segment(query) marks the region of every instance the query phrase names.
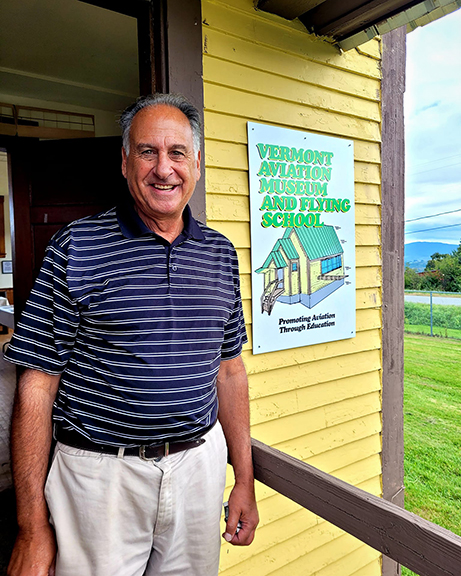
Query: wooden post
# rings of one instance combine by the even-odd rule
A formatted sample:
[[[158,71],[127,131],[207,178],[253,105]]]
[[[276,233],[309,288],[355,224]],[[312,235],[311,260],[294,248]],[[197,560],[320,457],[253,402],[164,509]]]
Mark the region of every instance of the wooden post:
[[[383,35],[382,78],[382,146],[381,150],[382,170],[382,268],[383,274],[382,351],[383,355],[382,396],[383,432],[382,438],[383,498],[400,506],[404,504],[403,471],[403,397],[404,363],[403,337],[404,321],[404,128],[403,101],[405,86],[405,26]],[[398,565],[384,556],[383,561],[383,576],[397,576],[401,573]]]

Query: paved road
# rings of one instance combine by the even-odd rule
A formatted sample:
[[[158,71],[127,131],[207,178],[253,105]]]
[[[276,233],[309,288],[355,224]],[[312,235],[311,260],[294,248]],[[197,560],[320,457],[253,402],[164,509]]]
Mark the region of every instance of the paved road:
[[[432,300],[434,305],[438,304],[445,305],[450,305],[461,306],[461,297],[446,297],[433,295],[433,299]],[[430,296],[409,295],[405,295],[405,301],[409,302],[424,303],[430,304]]]

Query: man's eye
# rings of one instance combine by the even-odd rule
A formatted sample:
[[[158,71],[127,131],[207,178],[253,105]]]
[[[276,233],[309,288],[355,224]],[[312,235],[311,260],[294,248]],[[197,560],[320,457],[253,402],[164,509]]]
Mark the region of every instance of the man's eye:
[[[171,156],[177,158],[185,156],[183,155],[185,154],[181,151],[177,150],[174,150],[170,152]]]
[[[154,154],[153,150],[145,150],[140,153],[144,156],[150,156]]]

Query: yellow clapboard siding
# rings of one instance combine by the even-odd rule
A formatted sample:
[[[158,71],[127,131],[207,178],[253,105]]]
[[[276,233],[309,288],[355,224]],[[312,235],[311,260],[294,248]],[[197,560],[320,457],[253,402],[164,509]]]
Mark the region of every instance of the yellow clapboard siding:
[[[268,396],[261,396],[251,400],[251,416],[252,426],[263,422],[267,422],[276,418],[282,418],[320,408],[325,409],[322,413],[327,425],[331,425],[333,416],[331,412],[343,408],[342,404],[347,407],[352,406],[358,397],[365,405],[368,401],[363,397],[380,392],[380,381],[372,378],[366,380],[362,378],[360,388],[357,387],[357,379],[342,380],[341,384],[346,388],[337,391],[338,385],[335,381],[299,388],[296,392],[290,391]],[[377,410],[381,409],[378,401]]]
[[[379,576],[381,573],[379,563],[380,554],[372,548],[365,545],[350,535],[340,532],[339,537],[330,543],[326,544],[311,554],[306,559],[303,555],[286,565],[281,569],[271,573],[271,576],[292,576],[300,574],[309,574],[317,576],[352,576],[356,569],[365,566],[370,566],[373,561],[378,570],[371,571],[367,576]],[[308,567],[309,572],[302,572]]]
[[[306,368],[305,364],[316,362],[320,360],[334,359],[356,353],[379,349],[381,341],[379,330],[367,330],[357,334],[355,338],[325,343],[255,355],[246,352],[242,356],[247,370],[250,375],[291,367],[302,370]],[[266,395],[264,389],[257,393],[252,380],[251,384],[252,396]],[[291,389],[286,387],[280,381],[278,389],[280,392]],[[336,381],[342,381],[342,374],[336,376]],[[358,386],[363,385],[358,378]],[[335,401],[333,396],[331,401]]]
[[[240,274],[240,281],[241,295],[242,299],[251,299],[251,277],[249,273],[245,274]]]
[[[320,525],[315,525],[285,540],[284,533],[273,526],[261,529],[267,532],[271,529],[274,533],[268,536],[263,533],[262,537],[269,539],[275,543],[259,554],[250,556],[251,549],[238,551],[229,550],[229,554],[221,557],[222,572],[223,576],[248,576],[248,574],[257,574],[263,576],[267,574],[273,574],[288,564],[294,559],[309,553],[315,554],[316,549],[330,542],[340,535],[341,531],[331,524],[324,523]],[[234,562],[243,557],[246,562]],[[232,562],[234,565],[226,569]],[[299,523],[293,525],[298,528]]]
[[[286,76],[279,76],[270,71],[251,69],[238,62],[231,62],[205,55],[203,62],[204,72],[207,82],[224,86],[229,85],[235,89],[254,94],[261,94],[281,101],[292,100],[305,105],[352,116],[380,121],[380,113],[379,102],[364,99],[323,88],[314,84],[306,84],[304,80],[293,79]]]
[[[330,404],[307,410],[303,412],[299,411],[288,416],[279,416],[277,407],[271,411],[258,414],[253,408],[253,402],[251,412],[252,426],[255,436],[266,438],[265,443],[270,437],[270,444],[291,443],[298,441],[307,443],[307,437],[323,430],[345,424],[358,418],[362,418],[380,411],[381,406],[379,392],[374,392],[355,398],[345,399],[338,403]],[[302,459],[309,457],[305,455]],[[273,395],[270,400],[274,399]]]
[[[354,572],[351,576],[381,576],[382,572],[381,555],[376,552],[379,556],[377,558],[368,564],[363,566],[362,568]],[[367,554],[372,554],[367,551]]]
[[[357,226],[356,224],[355,230],[356,242],[356,246],[381,246],[380,227],[376,226]]]
[[[312,456],[329,450],[332,445],[341,446],[346,445],[357,440],[379,433],[381,429],[380,413],[375,413],[367,415],[355,420],[349,420],[337,426],[327,428],[313,432],[308,435],[290,439],[279,443],[275,443],[277,437],[274,431],[277,425],[275,421],[271,427],[263,424],[256,426],[252,429],[252,436],[267,444],[272,444],[277,449],[287,453],[296,458],[306,461]]]
[[[375,205],[356,203],[355,209],[356,213],[356,224],[363,225],[380,225],[381,220],[381,216],[380,207]]]
[[[247,146],[247,119],[228,115],[223,113],[205,110],[204,115],[205,120],[204,129],[205,138],[207,139],[207,146],[209,141],[219,141],[230,142]],[[376,142],[371,142],[363,140],[354,140],[354,160],[379,164],[381,160],[380,157],[380,144]]]
[[[224,168],[236,170],[245,170],[248,174],[248,161],[247,146],[228,142],[209,140],[205,142],[205,164],[206,168],[211,167]]]
[[[245,12],[233,9],[233,5],[229,6],[207,1],[202,3],[202,18],[206,23],[203,28],[204,44],[204,52],[214,54],[214,47],[207,37],[208,29],[215,29],[242,38],[251,38],[254,44],[262,44],[290,54],[296,54],[332,67],[344,70],[351,70],[363,76],[379,79],[381,78],[380,63],[370,58],[361,57],[353,50],[340,54],[336,47],[310,34],[304,28],[294,29],[292,25],[287,26],[287,21],[280,19],[276,22],[272,21],[265,13],[255,11],[252,2],[244,2]]]
[[[251,548],[235,553],[231,550],[228,552],[228,545],[223,545],[222,547],[220,567],[225,575],[229,569],[241,570],[241,562],[255,556],[260,556],[268,553],[273,546],[279,545],[296,537],[301,533],[318,526],[319,522],[317,517],[313,514],[306,510],[299,507],[297,511],[287,516],[283,516],[278,519],[275,525],[272,523],[258,527],[258,531],[257,538]]]
[[[381,197],[380,186],[376,184],[356,182],[355,185],[355,198],[356,202],[364,204],[368,204],[381,205]]]
[[[379,248],[375,246],[356,246],[356,267],[380,266],[382,262],[381,257],[381,252]]]
[[[212,194],[207,194],[207,215],[211,221],[222,220],[249,222],[249,198],[246,196],[232,196]]]
[[[378,497],[382,497],[381,469],[377,476],[376,476],[358,484],[357,487]]]
[[[323,382],[336,381],[340,382],[342,378],[373,372],[381,367],[380,350],[368,350],[354,354],[346,354],[337,358],[321,358],[316,361],[315,368],[312,366],[291,366],[256,372],[251,372],[251,363],[248,368],[251,375],[250,388],[252,397],[272,394],[281,390],[289,390]]]
[[[380,267],[374,266],[376,267],[365,267],[356,269],[356,284],[357,288],[363,288],[380,287],[382,283],[382,275]]]
[[[376,164],[372,164],[363,162],[354,162],[354,177],[356,182],[376,184],[380,184],[381,178],[380,170],[380,166]]]
[[[381,290],[376,289],[364,289],[356,290],[356,305],[357,309],[372,308],[376,307],[380,308],[382,304],[382,295]]]
[[[359,54],[363,54],[374,58],[380,61],[381,57],[381,38],[377,37],[363,44],[356,48]]]
[[[373,478],[381,473],[381,458],[380,454],[374,454],[363,460],[358,462],[355,462],[340,470],[334,471],[334,476],[350,484],[355,486],[363,482],[367,479]]]
[[[324,121],[326,112],[309,106],[290,101],[279,102],[276,107],[272,98],[263,95],[243,93],[230,87],[226,87],[204,83],[204,97],[205,109],[242,117],[257,122],[267,122],[296,129],[308,130],[330,135],[333,133],[339,136],[380,142],[380,135],[379,122],[366,120],[333,112],[328,112],[328,122]]]
[[[354,576],[356,572],[364,567],[369,567],[369,571],[366,576],[381,576],[381,569],[379,561],[380,557],[380,553],[372,548],[363,544],[359,541],[348,535],[344,535],[337,539],[334,544],[338,552],[342,551],[342,555],[335,561],[330,563],[321,570],[321,576]],[[275,576],[283,576],[287,568],[292,568],[291,576],[296,573],[296,567],[292,563],[282,571],[278,571]],[[286,574],[291,574],[287,571]]]
[[[308,59],[304,56],[280,51],[277,47],[255,44],[251,40],[233,35],[229,35],[220,31],[208,27],[203,29],[204,43],[206,37],[206,48],[203,55],[209,55],[224,61],[236,62],[246,66],[250,69],[263,69],[270,73],[283,77],[293,78],[311,85],[318,85],[338,92],[373,101],[379,102],[380,90],[380,82],[378,78],[371,78],[364,76],[358,76],[353,70],[349,71],[325,66],[321,63]]]
[[[247,222],[236,222],[214,221],[208,221],[208,225],[226,236],[234,245],[237,248],[245,247],[246,248],[250,246],[250,224]]]
[[[380,454],[381,450],[381,440],[379,434],[374,434],[347,445],[347,447],[335,448],[325,453],[314,456],[308,459],[307,463],[325,472],[336,476],[335,471],[345,467],[357,461],[364,460],[370,456]],[[366,480],[360,484],[369,483],[375,491],[378,488],[380,494],[380,489],[379,476]],[[378,478],[378,485],[371,483],[372,481],[376,482],[376,478]]]
[[[207,201],[209,194],[219,194],[232,196],[236,195],[249,196],[249,189],[248,172],[241,170],[232,170],[220,168],[209,167],[206,172],[206,179]]]

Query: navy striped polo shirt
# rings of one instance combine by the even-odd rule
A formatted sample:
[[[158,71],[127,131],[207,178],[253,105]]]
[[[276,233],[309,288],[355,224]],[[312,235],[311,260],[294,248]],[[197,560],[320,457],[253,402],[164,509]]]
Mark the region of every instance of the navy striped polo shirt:
[[[129,446],[158,443],[166,439],[185,439],[199,435],[214,423],[218,414],[216,381],[221,359],[228,360],[238,356],[246,339],[239,284],[237,255],[230,241],[219,233],[194,220],[187,206],[184,215],[184,230],[172,244],[148,230],[130,203],[97,215],[73,222],[55,235],[49,244],[42,268],[7,352],[6,360],[51,374],[62,374],[53,410],[53,420],[100,443]]]

